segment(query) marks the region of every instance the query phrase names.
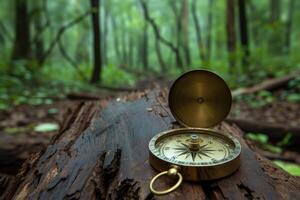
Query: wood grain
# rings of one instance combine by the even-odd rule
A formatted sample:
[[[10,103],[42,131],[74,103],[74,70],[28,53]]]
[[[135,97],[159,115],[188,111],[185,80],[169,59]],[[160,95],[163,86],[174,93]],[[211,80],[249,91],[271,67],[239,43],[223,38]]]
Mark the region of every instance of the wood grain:
[[[239,128],[223,123],[215,128],[236,136],[242,144],[242,164],[239,170],[231,176],[212,182],[202,182],[196,183],[184,182],[179,189],[167,195],[158,197],[151,194],[149,190],[149,181],[157,172],[151,168],[148,162],[148,142],[156,133],[173,128],[177,125],[166,104],[166,91],[146,92],[132,94],[114,101],[109,102],[106,100],[76,104],[72,109],[67,112],[62,128],[45,151],[25,162],[21,170],[15,179],[3,193],[1,197],[6,200],[15,199],[45,199],[49,200],[74,199],[160,199],[166,200],[171,199],[258,199],[300,199],[300,185],[299,178],[293,177],[277,168],[269,161],[261,157],[249,148],[243,138]],[[160,183],[160,187],[167,186]]]

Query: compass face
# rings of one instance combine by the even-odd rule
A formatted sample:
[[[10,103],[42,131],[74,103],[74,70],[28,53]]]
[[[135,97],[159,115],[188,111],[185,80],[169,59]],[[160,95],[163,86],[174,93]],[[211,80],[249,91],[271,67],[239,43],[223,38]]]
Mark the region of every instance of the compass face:
[[[149,147],[153,154],[161,159],[175,164],[187,166],[208,166],[221,164],[231,160],[238,156],[240,152],[240,145],[236,139],[226,136],[209,132],[187,131],[187,132],[175,134],[163,134],[152,139],[149,145]]]

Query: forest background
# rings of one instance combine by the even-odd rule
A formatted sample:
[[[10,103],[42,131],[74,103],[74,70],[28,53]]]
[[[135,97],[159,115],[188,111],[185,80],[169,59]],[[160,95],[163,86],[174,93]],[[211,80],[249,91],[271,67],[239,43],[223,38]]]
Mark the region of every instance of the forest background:
[[[273,92],[266,88],[242,95],[234,95],[234,105],[230,116],[273,124],[279,124],[293,128],[300,126],[299,104],[300,100],[300,77],[294,75],[299,73],[300,67],[300,11],[300,2],[295,0],[226,0],[222,1],[212,0],[91,0],[87,1],[69,0],[41,1],[27,0],[0,1],[0,86],[1,132],[12,134],[29,134],[33,137],[32,132],[56,131],[56,116],[63,111],[61,102],[76,98],[98,98],[150,87],[154,83],[160,85],[168,84],[182,73],[195,69],[206,69],[216,72],[224,78],[233,91],[257,85],[266,81],[292,76]],[[299,175],[299,161],[298,148],[290,147],[294,132],[284,131],[282,141],[274,143],[268,139],[272,137],[272,132],[250,131],[247,136],[256,142],[276,163],[295,175]],[[43,114],[27,117],[26,112],[39,113],[41,108]]]

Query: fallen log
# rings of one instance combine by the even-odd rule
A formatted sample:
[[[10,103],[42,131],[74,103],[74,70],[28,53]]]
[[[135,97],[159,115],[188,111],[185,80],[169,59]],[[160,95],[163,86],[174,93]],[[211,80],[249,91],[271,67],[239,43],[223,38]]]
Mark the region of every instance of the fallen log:
[[[289,81],[294,79],[300,75],[300,71],[294,71],[296,72],[292,72],[292,73],[282,77],[276,78],[268,79],[258,84],[251,87],[244,88],[240,88],[233,91],[232,94],[233,97],[236,96],[255,93],[263,90],[267,90],[271,91],[282,87],[286,85]]]
[[[247,132],[260,133],[267,134],[270,140],[274,142],[278,142],[282,140],[286,135],[286,134],[291,133],[293,134],[293,138],[291,143],[290,145],[292,146],[299,147],[300,143],[300,127],[289,127],[284,125],[274,124],[260,123],[260,122],[242,119],[232,118],[229,117],[225,119],[225,121],[231,124],[235,124],[239,126],[243,131]]]
[[[72,199],[165,199],[239,199],[300,199],[300,179],[289,175],[276,167],[269,161],[252,151],[245,142],[239,128],[223,123],[215,128],[225,133],[232,134],[239,140],[242,146],[241,165],[238,171],[230,176],[219,180],[207,182],[185,182],[175,191],[165,196],[153,196],[149,189],[149,180],[157,173],[148,163],[148,142],[153,136],[161,131],[174,128],[175,121],[167,107],[165,92],[145,92],[136,94],[111,102],[104,100],[76,104],[69,115],[65,117],[63,125],[60,130],[46,150],[32,157],[25,163],[15,179],[4,192],[1,197],[6,200],[17,199],[45,199],[49,200]],[[166,185],[158,183],[162,187]]]

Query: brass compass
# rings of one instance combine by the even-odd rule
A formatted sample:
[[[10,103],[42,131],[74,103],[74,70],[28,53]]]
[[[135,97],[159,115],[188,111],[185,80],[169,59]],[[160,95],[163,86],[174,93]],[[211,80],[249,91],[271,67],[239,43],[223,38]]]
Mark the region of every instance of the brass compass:
[[[219,123],[226,117],[230,110],[232,97],[230,90],[224,80],[217,75],[209,71],[203,70],[196,70],[185,73],[176,80],[171,87],[169,94],[169,106],[172,113],[175,118],[184,128],[180,128],[166,131],[156,135],[149,141],[149,161],[152,167],[161,172],[153,177],[150,183],[150,189],[154,194],[161,195],[171,192],[180,186],[182,180],[195,181],[201,181],[217,179],[227,176],[237,170],[240,164],[239,158],[241,150],[241,146],[237,139],[232,136],[221,133],[209,128]],[[158,190],[153,187],[154,182],[163,175],[174,177],[178,179],[175,185],[166,190]]]

